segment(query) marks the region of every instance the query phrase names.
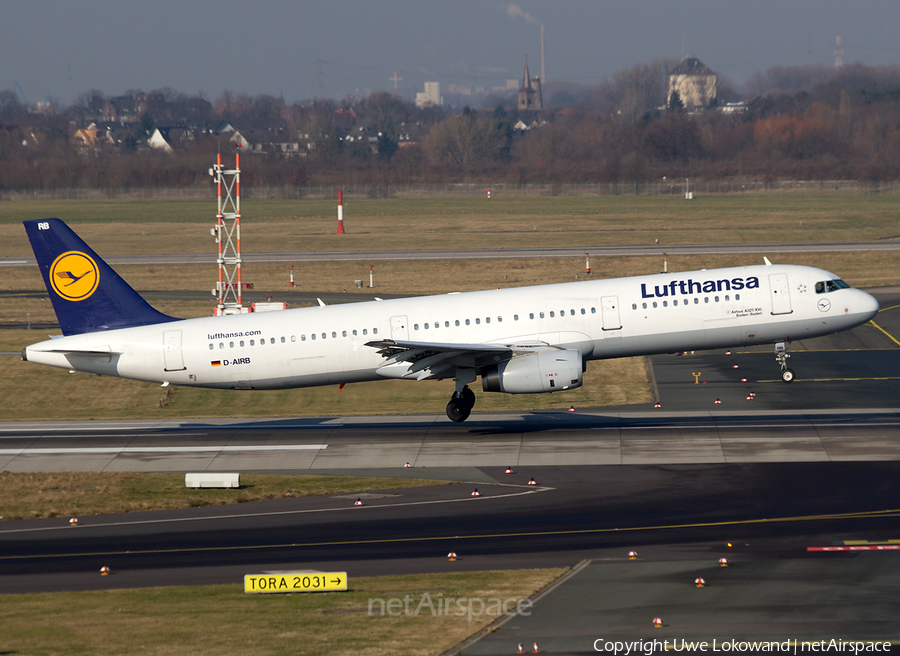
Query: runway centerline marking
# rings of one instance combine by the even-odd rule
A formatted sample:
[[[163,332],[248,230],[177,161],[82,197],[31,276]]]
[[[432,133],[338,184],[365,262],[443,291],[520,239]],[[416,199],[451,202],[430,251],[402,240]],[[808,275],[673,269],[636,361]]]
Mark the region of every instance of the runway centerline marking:
[[[549,536],[579,535],[719,527],[836,520],[840,519],[887,518],[900,517],[900,509],[882,510],[774,518],[763,518],[682,524],[566,530],[511,533],[432,536],[428,537],[412,537],[301,543],[189,548],[139,550],[9,556],[0,556],[0,560],[30,560],[60,558],[181,553],[200,553],[228,551],[337,546],[388,544],[417,542],[421,543],[454,540],[515,538]],[[471,497],[433,502],[415,502],[410,505],[459,501],[475,501]],[[504,496],[518,496],[513,494],[478,498],[483,499],[500,498]],[[526,491],[520,494],[535,493],[542,489]],[[70,531],[71,527],[52,527]]]
[[[504,494],[492,495],[485,493],[478,497],[464,497],[426,501],[374,504],[360,507],[344,506],[330,508],[308,509],[220,515],[205,517],[191,517],[111,522],[96,524],[79,524],[78,529],[89,528],[158,524],[256,517],[264,517],[345,511],[362,512],[380,508],[391,508],[464,502],[474,502],[509,498],[550,491],[556,488],[544,486],[533,487],[525,485],[516,485],[495,483],[496,486],[503,487],[521,488],[518,492]],[[0,535],[18,533],[63,530],[72,531],[71,526],[67,525],[1,530]],[[0,560],[15,558],[17,557],[0,556]],[[146,553],[138,551],[132,551],[128,553]],[[22,556],[28,558],[32,556]]]

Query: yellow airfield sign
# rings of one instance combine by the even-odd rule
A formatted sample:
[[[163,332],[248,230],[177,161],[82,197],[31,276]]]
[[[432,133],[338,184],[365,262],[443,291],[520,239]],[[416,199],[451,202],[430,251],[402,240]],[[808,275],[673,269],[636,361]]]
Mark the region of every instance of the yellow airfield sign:
[[[290,572],[286,573],[274,574],[245,575],[244,580],[245,593],[274,593],[346,591],[348,587],[348,578],[346,572]]]

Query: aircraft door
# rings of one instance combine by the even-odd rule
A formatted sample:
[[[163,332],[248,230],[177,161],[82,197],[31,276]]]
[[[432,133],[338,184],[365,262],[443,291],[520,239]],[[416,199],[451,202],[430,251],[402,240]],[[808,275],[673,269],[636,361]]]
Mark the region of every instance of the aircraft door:
[[[165,371],[180,371],[186,369],[183,362],[182,351],[182,331],[178,330],[173,330],[169,331],[164,331],[164,351]]]
[[[792,313],[791,302],[787,274],[771,274],[769,277],[769,282],[772,307],[771,315],[789,314]]]
[[[601,307],[602,329],[605,331],[618,330],[622,328],[619,309],[618,300],[618,296],[605,296],[601,298]]]
[[[407,318],[404,314],[404,316],[395,316],[391,318],[391,338],[394,340],[409,340],[409,332]]]

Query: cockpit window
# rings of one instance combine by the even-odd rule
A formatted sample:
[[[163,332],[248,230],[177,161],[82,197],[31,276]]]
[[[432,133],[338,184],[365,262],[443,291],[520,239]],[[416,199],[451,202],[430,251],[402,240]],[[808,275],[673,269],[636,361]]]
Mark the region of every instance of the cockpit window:
[[[835,291],[839,289],[849,288],[850,286],[842,280],[838,279],[833,279],[835,280],[821,281],[816,283],[815,288],[817,294],[828,293]]]

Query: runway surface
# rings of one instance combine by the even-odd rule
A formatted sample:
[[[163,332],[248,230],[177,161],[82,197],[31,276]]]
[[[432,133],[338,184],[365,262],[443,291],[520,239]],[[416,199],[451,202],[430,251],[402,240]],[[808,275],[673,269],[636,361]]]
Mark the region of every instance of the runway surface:
[[[573,565],[585,561],[573,577],[538,602],[530,619],[517,617],[463,652],[469,654],[514,653],[516,642],[539,640],[542,653],[591,653],[593,639],[618,636],[719,637],[897,637],[895,617],[900,590],[896,553],[808,554],[807,547],[860,542],[888,545],[900,540],[900,387],[900,311],[900,289],[878,291],[883,311],[871,324],[837,336],[793,344],[791,362],[798,380],[785,386],[768,347],[653,357],[655,385],[661,407],[575,408],[575,412],[476,413],[463,425],[453,424],[441,414],[402,417],[341,417],[173,422],[77,422],[0,424],[0,470],[70,469],[381,474],[463,481],[459,484],[322,498],[287,498],[266,502],[116,516],[83,517],[75,529],[64,518],[0,522],[0,593],[241,581],[243,574],[298,569],[339,570],[355,575]],[[713,582],[701,592],[691,584],[699,574]],[[658,612],[669,624],[659,631],[649,621]],[[716,567],[723,555],[735,564],[725,572]],[[112,567],[114,576],[98,577],[100,566]],[[641,554],[637,563],[626,560],[631,548]],[[451,549],[462,557],[453,564],[445,558]]]
[[[586,253],[598,257],[640,256],[715,254],[828,252],[885,251],[900,251],[900,241],[878,241],[837,243],[783,243],[761,244],[620,246],[589,246],[544,248],[424,250],[295,252],[285,253],[259,253],[245,252],[241,254],[245,262],[372,261],[401,260],[482,259],[569,257],[581,257]],[[217,262],[215,254],[197,254],[115,255],[103,256],[110,265],[168,264],[209,264]],[[0,266],[34,266],[34,257],[2,257]]]

